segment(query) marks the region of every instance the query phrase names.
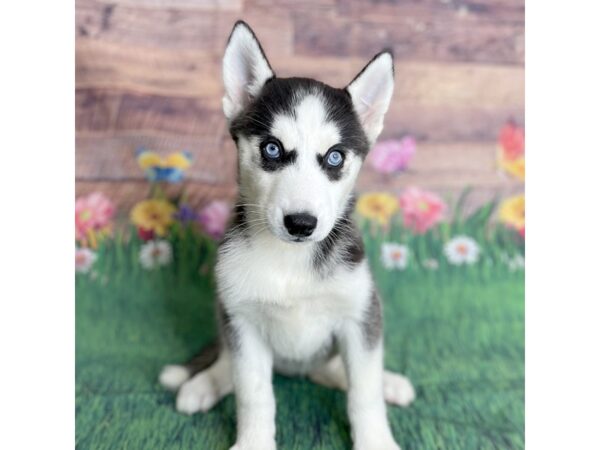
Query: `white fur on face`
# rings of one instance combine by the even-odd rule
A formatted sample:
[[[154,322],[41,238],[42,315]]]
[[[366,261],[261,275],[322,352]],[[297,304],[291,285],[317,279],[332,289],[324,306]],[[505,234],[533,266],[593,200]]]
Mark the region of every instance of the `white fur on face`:
[[[323,101],[319,96],[311,94],[304,97],[296,107],[294,116],[283,114],[276,115],[271,126],[271,135],[279,140],[287,151],[297,151],[297,157],[293,163],[279,170],[271,172],[264,171],[260,166],[260,154],[258,139],[239,139],[240,154],[241,190],[244,194],[246,200],[255,206],[248,209],[248,216],[259,222],[264,219],[270,231],[279,238],[288,241],[292,239],[283,224],[283,217],[288,214],[307,213],[317,218],[317,226],[307,241],[320,241],[327,236],[342,213],[355,181],[362,163],[361,159],[348,149],[345,154],[341,178],[334,181],[330,180],[317,161],[317,155],[325,155],[332,146],[340,143],[341,138],[339,129],[334,123],[326,120],[326,110]]]

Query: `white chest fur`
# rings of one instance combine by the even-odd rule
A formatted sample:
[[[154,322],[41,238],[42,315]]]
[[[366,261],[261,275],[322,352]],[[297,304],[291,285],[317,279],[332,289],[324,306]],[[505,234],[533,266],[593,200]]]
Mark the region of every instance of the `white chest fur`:
[[[314,270],[312,263],[313,251],[309,246],[282,242],[267,236],[254,240],[251,244],[242,240],[230,242],[225,250],[220,253],[217,265],[217,278],[221,300],[230,312],[241,314],[257,328],[272,349],[276,358],[303,361],[309,360],[330,344],[334,332],[344,320],[360,320],[372,290],[372,284],[366,261],[351,269],[341,265],[331,274],[324,277]]]

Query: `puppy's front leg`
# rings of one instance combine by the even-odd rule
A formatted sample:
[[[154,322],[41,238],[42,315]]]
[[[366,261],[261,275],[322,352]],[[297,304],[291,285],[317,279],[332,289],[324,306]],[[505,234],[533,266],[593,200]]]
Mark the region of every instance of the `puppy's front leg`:
[[[237,442],[231,450],[272,450],[276,449],[275,440],[275,400],[272,385],[272,353],[254,326],[242,320],[235,320],[235,343],[232,350],[233,360],[232,369],[237,408]]]
[[[368,337],[365,333],[360,324],[349,323],[344,328],[339,338],[340,347],[348,378],[348,411],[354,445],[354,450],[400,450],[391,433],[387,418],[383,390],[383,347],[381,335],[374,341],[372,336]]]

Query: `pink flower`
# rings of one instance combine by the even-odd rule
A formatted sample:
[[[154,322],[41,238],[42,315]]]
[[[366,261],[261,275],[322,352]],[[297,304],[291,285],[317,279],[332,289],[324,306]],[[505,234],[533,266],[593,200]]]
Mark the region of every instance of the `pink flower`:
[[[229,218],[231,210],[230,205],[224,201],[212,201],[200,211],[198,220],[207,234],[216,239],[220,239],[224,234]]]
[[[97,257],[97,254],[91,250],[86,248],[76,249],[75,256],[75,266],[76,272],[81,273],[88,273],[93,265]]]
[[[90,231],[103,229],[109,225],[115,211],[114,206],[110,200],[103,194],[99,192],[95,192],[85,197],[81,197],[76,200],[75,209],[76,233],[78,240],[86,240]]]
[[[380,142],[374,146],[370,153],[369,158],[371,166],[380,173],[388,174],[405,170],[416,152],[416,142],[413,137],[407,136],[400,140],[389,140]]]
[[[408,187],[399,198],[399,204],[403,214],[404,225],[415,233],[422,234],[439,222],[440,222],[447,206],[437,194],[419,189],[415,187]]]

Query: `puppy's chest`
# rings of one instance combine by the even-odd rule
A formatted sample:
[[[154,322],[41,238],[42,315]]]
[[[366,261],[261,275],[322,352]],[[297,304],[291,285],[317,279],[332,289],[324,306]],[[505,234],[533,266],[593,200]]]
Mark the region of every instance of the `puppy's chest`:
[[[285,305],[292,305],[303,299],[334,295],[340,286],[330,277],[324,279],[315,272],[312,261],[312,252],[306,249],[298,248],[289,248],[289,245],[245,245],[243,243],[220,255],[217,267],[217,276],[219,287],[228,299],[227,301],[244,301],[248,300]]]
[[[304,302],[294,306],[282,306],[257,303],[244,305],[244,312],[247,319],[254,324],[273,351],[276,360],[287,364],[306,363],[324,356],[330,349],[333,343],[333,337],[340,323],[340,319],[331,308],[331,305],[317,305],[311,302]]]
[[[217,267],[217,277],[222,301],[231,313],[242,315],[258,329],[273,350],[276,361],[288,363],[295,367],[293,371],[303,371],[294,365],[296,361],[303,364],[321,356],[331,348],[334,334],[344,320],[359,318],[370,291],[370,279],[366,265],[351,270],[341,267],[329,276],[323,277],[312,269],[310,255],[299,253],[288,253],[280,248],[251,248],[237,247],[234,251],[221,253]]]

